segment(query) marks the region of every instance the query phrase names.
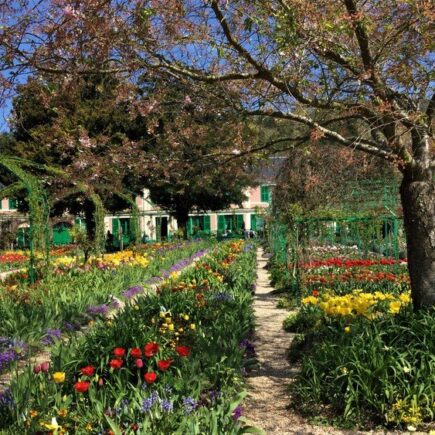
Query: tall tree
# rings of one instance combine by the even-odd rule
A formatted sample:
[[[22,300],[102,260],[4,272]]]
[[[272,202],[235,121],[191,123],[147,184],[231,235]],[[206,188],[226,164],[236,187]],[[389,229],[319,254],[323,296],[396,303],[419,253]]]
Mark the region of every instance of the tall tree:
[[[159,45],[156,61],[171,71],[220,88],[222,92],[239,90],[237,101],[231,98],[229,103],[253,116],[264,115],[298,122],[308,127],[312,138],[328,138],[340,145],[365,152],[390,162],[402,173],[401,194],[407,238],[408,260],[414,307],[435,305],[435,192],[434,171],[435,165],[432,123],[435,106],[435,97],[430,75],[433,64],[433,40],[430,29],[433,18],[432,2],[424,0],[387,0],[383,1],[349,0],[332,1],[278,0],[253,2],[245,0],[226,2],[217,0],[203,1],[173,1],[168,5],[154,0],[152,13],[159,17],[159,24],[154,27]],[[354,134],[342,128],[342,119],[353,119],[358,128]]]
[[[246,198],[243,190],[255,184],[255,179],[252,175],[252,157],[246,154],[244,158],[234,158],[246,150],[255,133],[236,112],[223,105],[221,100],[204,92],[201,87],[194,88],[187,83],[170,78],[156,82],[154,92],[148,92],[138,104],[141,110],[147,109],[149,126],[153,126],[152,131],[154,139],[146,144],[148,177],[145,182],[151,193],[152,201],[170,212],[177,220],[179,227],[186,237],[189,211],[223,210],[233,204],[241,204]]]
[[[95,67],[83,61],[90,52],[96,57],[99,70],[137,72],[164,68],[176,76],[184,76],[209,85],[230,106],[252,116],[268,116],[295,121],[309,127],[313,138],[328,137],[340,145],[368,153],[390,162],[402,173],[401,195],[404,213],[413,301],[416,308],[435,304],[435,211],[434,156],[432,122],[435,106],[431,74],[434,58],[432,37],[433,9],[430,0],[321,0],[314,2],[306,0],[233,0],[135,0],[89,1],[47,0],[36,3],[30,0],[0,3],[1,30],[0,61],[1,79],[5,89],[12,87],[14,78],[23,70],[43,70],[52,74],[70,74],[74,77],[95,72]],[[342,129],[339,120],[350,118],[358,121],[358,132],[354,134]]]
[[[19,87],[19,94],[14,100],[12,131],[15,141],[11,151],[14,155],[40,164],[61,169],[65,174],[51,180],[49,191],[53,200],[52,213],[58,216],[67,210],[74,214],[83,213],[86,220],[89,240],[94,240],[95,226],[95,207],[99,207],[92,195],[99,195],[103,200],[104,206],[113,211],[130,207],[117,193],[124,194],[128,187],[134,200],[133,193],[137,194],[141,189],[139,170],[144,154],[140,146],[146,134],[146,127],[140,117],[129,113],[128,105],[118,100],[118,94],[123,84],[115,76],[99,75],[82,77],[80,83],[46,78],[40,76],[38,80],[30,79],[26,84]]]

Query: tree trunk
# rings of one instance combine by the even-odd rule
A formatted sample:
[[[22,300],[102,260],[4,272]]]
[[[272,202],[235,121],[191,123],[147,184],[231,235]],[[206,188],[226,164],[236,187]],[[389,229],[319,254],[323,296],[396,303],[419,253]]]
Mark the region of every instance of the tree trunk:
[[[408,267],[411,281],[412,297],[415,310],[422,308],[435,305],[435,183],[430,176],[422,177],[414,177],[412,173],[405,172],[400,189],[402,203],[404,216],[404,224],[406,233],[407,245]]]

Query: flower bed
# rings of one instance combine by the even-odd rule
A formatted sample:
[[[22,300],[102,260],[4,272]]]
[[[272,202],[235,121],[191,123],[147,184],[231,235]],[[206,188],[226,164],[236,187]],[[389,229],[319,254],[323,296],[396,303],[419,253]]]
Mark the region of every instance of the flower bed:
[[[21,251],[6,251],[1,253],[0,254],[0,272],[2,272],[16,269],[22,266],[29,258]]]
[[[120,264],[117,268],[79,267],[68,270],[56,270],[33,285],[24,282],[8,280],[0,284],[0,336],[9,337],[26,341],[32,349],[46,345],[50,345],[60,337],[62,333],[69,333],[113,308],[118,303],[110,295],[122,297],[122,292],[134,286],[146,286],[148,281],[154,276],[173,266],[182,259],[189,258],[209,246],[208,241],[183,245],[162,255],[162,251],[157,255],[147,254],[146,263],[142,261],[133,265],[126,263]],[[95,309],[91,308],[103,306],[107,308]]]
[[[303,264],[301,309],[287,318],[284,323],[285,330],[301,333],[292,343],[289,356],[292,361],[302,360],[300,374],[292,386],[295,406],[305,414],[313,416],[322,415],[339,424],[372,428],[377,425],[405,428],[411,431],[435,421],[435,340],[435,310],[413,313],[410,295],[409,280],[405,267],[407,262],[374,257],[369,259],[338,257],[327,258],[327,253],[322,251],[322,258]]]
[[[0,400],[0,428],[7,433],[41,432],[74,433],[178,433],[183,434],[218,433],[233,434],[240,433],[242,412],[239,404],[243,396],[241,371],[254,352],[246,337],[253,326],[251,303],[251,290],[255,275],[255,252],[243,252],[241,242],[223,244],[178,277],[176,273],[169,276],[156,292],[130,301],[114,319],[99,321],[88,335],[75,338],[66,348],[59,342],[53,351],[52,365],[30,369],[16,380],[9,392],[5,392]]]

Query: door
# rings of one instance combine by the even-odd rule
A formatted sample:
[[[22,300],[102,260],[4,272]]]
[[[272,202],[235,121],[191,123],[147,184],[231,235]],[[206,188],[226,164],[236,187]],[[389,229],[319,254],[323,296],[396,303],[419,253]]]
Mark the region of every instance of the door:
[[[56,246],[60,246],[70,244],[72,241],[70,230],[72,225],[66,222],[59,222],[53,226],[53,244]]]

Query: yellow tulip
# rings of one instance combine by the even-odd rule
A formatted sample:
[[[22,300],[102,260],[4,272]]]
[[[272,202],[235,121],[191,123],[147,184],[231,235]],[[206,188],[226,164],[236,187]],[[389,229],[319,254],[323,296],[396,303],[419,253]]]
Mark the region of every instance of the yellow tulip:
[[[52,376],[55,383],[63,383],[65,380],[65,372],[57,372],[52,375],[54,376]]]

